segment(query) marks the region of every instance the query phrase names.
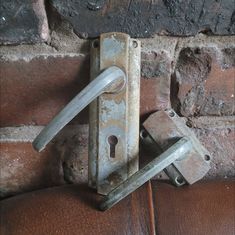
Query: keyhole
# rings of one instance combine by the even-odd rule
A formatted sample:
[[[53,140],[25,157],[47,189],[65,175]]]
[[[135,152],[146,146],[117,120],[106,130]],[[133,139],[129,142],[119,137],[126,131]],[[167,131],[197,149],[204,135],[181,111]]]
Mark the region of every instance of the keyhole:
[[[115,158],[115,148],[118,142],[118,138],[116,136],[112,135],[108,137],[108,141],[110,146],[110,158]]]

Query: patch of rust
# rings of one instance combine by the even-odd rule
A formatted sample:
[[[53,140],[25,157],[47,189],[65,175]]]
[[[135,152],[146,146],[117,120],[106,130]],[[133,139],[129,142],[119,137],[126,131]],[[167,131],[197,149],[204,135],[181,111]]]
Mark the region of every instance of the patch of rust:
[[[113,100],[104,100],[103,106],[102,111],[103,109],[102,115],[100,117],[101,122],[105,123],[110,120],[111,116],[113,120],[122,120],[125,115],[126,105],[125,101],[123,100],[118,103]]]

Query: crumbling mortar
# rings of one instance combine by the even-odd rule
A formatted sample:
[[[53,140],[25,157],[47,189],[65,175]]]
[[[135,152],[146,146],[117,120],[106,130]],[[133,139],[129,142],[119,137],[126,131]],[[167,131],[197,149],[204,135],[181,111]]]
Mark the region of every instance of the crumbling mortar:
[[[43,56],[46,58],[50,56],[56,57],[57,56],[83,56],[89,54],[89,45],[88,40],[81,39],[74,33],[72,29],[68,30],[63,28],[56,31],[52,30],[50,33],[50,40],[46,43],[40,43],[32,45],[16,45],[0,46],[0,57],[2,60],[11,61],[22,59],[28,62],[36,57]],[[187,37],[183,38],[166,36],[155,36],[154,38],[140,39],[142,43],[142,52],[148,53],[161,51],[165,52],[168,57],[173,61],[172,66],[172,71],[174,71],[175,67],[174,61],[177,61],[180,52],[182,48],[189,47],[196,47],[201,48],[206,47],[210,47],[214,48],[219,51],[229,46],[231,48],[235,46],[234,36],[207,36],[203,34],[199,34],[194,37]]]

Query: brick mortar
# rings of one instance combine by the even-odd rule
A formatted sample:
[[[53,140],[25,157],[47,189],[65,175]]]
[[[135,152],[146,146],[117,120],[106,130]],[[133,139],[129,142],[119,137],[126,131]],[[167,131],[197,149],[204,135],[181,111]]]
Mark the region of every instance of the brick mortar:
[[[26,126],[14,127],[4,127],[0,128],[0,142],[32,142],[34,139],[40,132],[44,127],[45,126],[40,126],[24,125]],[[182,117],[183,120],[187,121],[187,120],[193,123],[193,128],[198,129],[207,129],[211,130],[212,129],[231,128],[235,128],[235,116],[223,116],[219,117],[209,116],[201,116],[203,117],[192,118],[188,118]],[[70,125],[63,128],[61,137],[69,133],[71,134],[82,133],[88,133],[89,124],[80,124],[78,125]]]
[[[219,117],[206,117],[193,118],[187,119],[182,116],[182,119],[193,122],[192,129],[205,146],[207,146],[212,156],[211,170],[204,179],[211,179],[232,177],[234,175],[233,171],[235,156],[230,155],[232,146],[231,141],[231,130],[233,134],[235,130],[235,116]],[[53,141],[55,145],[53,146],[61,152],[63,158],[67,159],[72,164],[77,161],[81,164],[80,160],[87,166],[87,160],[83,159],[87,157],[88,125],[74,125],[66,126]],[[39,133],[44,126],[22,126],[18,127],[8,127],[0,128],[0,144],[17,144],[26,143],[30,144]],[[165,179],[166,177],[163,172],[159,174],[161,175],[154,177],[158,179]],[[80,168],[78,166],[72,169],[75,175],[76,175]],[[228,147],[227,152],[220,152],[223,147]],[[211,138],[203,137],[204,135],[209,136],[212,134]],[[83,172],[83,176],[87,174]],[[143,153],[142,157],[146,156]],[[69,166],[66,167],[71,170]],[[84,149],[86,145],[86,150]],[[46,150],[50,148],[49,146]],[[221,136],[221,140],[219,136]]]
[[[0,197],[4,197],[40,188],[64,184],[64,183],[87,184],[88,164],[88,124],[84,125],[74,125],[66,126],[52,142],[40,153],[34,152],[31,142],[44,126],[25,126],[0,128],[1,159],[1,165],[4,166],[1,172],[1,184]],[[234,178],[234,171],[235,157],[233,154],[233,146],[232,141],[235,131],[235,116],[229,117],[204,117],[188,119],[193,122],[192,129],[205,146],[207,147],[212,157],[211,165],[211,169],[203,180],[213,179]],[[162,172],[153,178],[164,180],[168,177]],[[147,157],[143,151],[140,158]]]
[[[0,128],[0,142],[3,143],[7,142],[10,143],[20,142],[23,143],[25,142],[32,143],[35,138],[40,132],[44,127],[45,126],[21,126],[19,127],[6,127]],[[76,134],[84,134],[88,133],[88,126],[89,125],[85,124],[84,125],[80,125],[68,126],[64,128],[63,129],[58,136],[57,139],[62,139],[66,136],[72,136]]]
[[[189,122],[193,123],[193,128],[198,129],[205,129],[209,130],[222,129],[231,128],[235,128],[235,116],[220,116],[222,117],[213,116],[207,117],[209,116],[200,116],[202,117],[193,118],[189,118],[181,117],[184,119]]]
[[[78,52],[67,52],[66,50],[62,50],[58,51],[49,45],[42,43],[44,44],[28,45],[8,46],[4,46],[0,47],[0,60],[13,62],[15,61],[22,60],[26,62],[29,62],[34,59],[40,57],[44,57],[42,58],[46,59],[49,57],[62,57],[60,58],[69,57],[78,57],[76,56],[84,57],[87,55],[86,54]]]
[[[43,56],[45,59],[50,56],[55,57],[61,57],[68,56],[72,57],[77,56],[86,56],[89,52],[89,41],[78,37],[71,32],[67,36],[64,33],[52,31],[50,42],[46,43],[42,43],[33,45],[0,46],[0,59],[6,61],[12,61],[23,60],[28,62],[35,58]],[[219,50],[228,47],[235,47],[235,36],[208,36],[203,34],[199,34],[194,37],[184,37],[184,38],[165,36],[159,36],[157,35],[153,38],[140,39],[142,46],[142,52],[146,53],[150,53],[154,51],[165,51],[170,58],[174,61],[176,61],[182,48],[189,47],[210,47],[215,48]],[[174,70],[175,63],[171,69]],[[53,42],[56,41],[57,43]]]

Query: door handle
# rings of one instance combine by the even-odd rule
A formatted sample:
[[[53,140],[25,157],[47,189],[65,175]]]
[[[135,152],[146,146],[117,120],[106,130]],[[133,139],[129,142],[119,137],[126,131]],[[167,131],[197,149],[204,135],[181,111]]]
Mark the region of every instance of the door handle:
[[[91,82],[60,111],[54,118],[39,134],[33,142],[33,146],[38,152],[42,151],[45,147],[58,133],[63,127],[67,124],[82,110],[89,104],[89,126],[88,171],[88,183],[90,187],[96,188],[98,193],[105,195],[121,183],[138,170],[139,138],[139,94],[140,89],[139,85],[140,81],[140,42],[135,39],[131,39],[129,35],[122,33],[105,33],[91,43],[91,51],[90,55],[91,61],[90,72],[91,78]]]
[[[40,133],[33,142],[34,148],[39,151],[43,150],[46,145],[53,139],[62,128],[67,124],[83,109],[89,104],[89,136],[88,181],[89,186],[97,189],[97,193],[106,195],[103,202],[100,207],[103,210],[108,209],[125,197],[162,170],[164,170],[175,185],[180,186],[186,183],[192,184],[202,178],[210,169],[208,157],[210,159],[208,151],[202,146],[196,137],[189,129],[182,120],[173,110],[159,111],[149,116],[144,122],[140,134],[139,131],[139,105],[140,83],[140,42],[135,39],[131,39],[128,34],[118,33],[106,33],[101,35],[99,41],[97,38],[91,45],[91,68],[90,72],[92,81],[73,99],[58,114]],[[139,133],[143,144],[153,153],[156,158],[139,171],[138,159],[139,155]]]
[[[45,147],[58,133],[63,127],[67,124],[81,111],[95,99],[100,95],[105,92],[110,93],[119,92],[124,87],[126,80],[126,76],[124,72],[119,68],[115,66],[111,66],[103,71],[103,72],[92,81],[76,96],[57,114],[54,118],[40,133],[33,142],[33,146],[38,152],[42,151]]]
[[[187,127],[182,119],[171,109],[170,110],[158,111],[150,115],[144,122],[140,132],[141,141],[143,146],[147,148],[155,158],[137,172],[134,174],[104,197],[103,201],[100,205],[100,210],[106,210],[110,208],[139,187],[159,173],[164,170],[174,185],[181,186],[185,184],[192,184],[203,178],[210,168],[209,162],[210,162],[209,152],[204,148],[191,130]]]

